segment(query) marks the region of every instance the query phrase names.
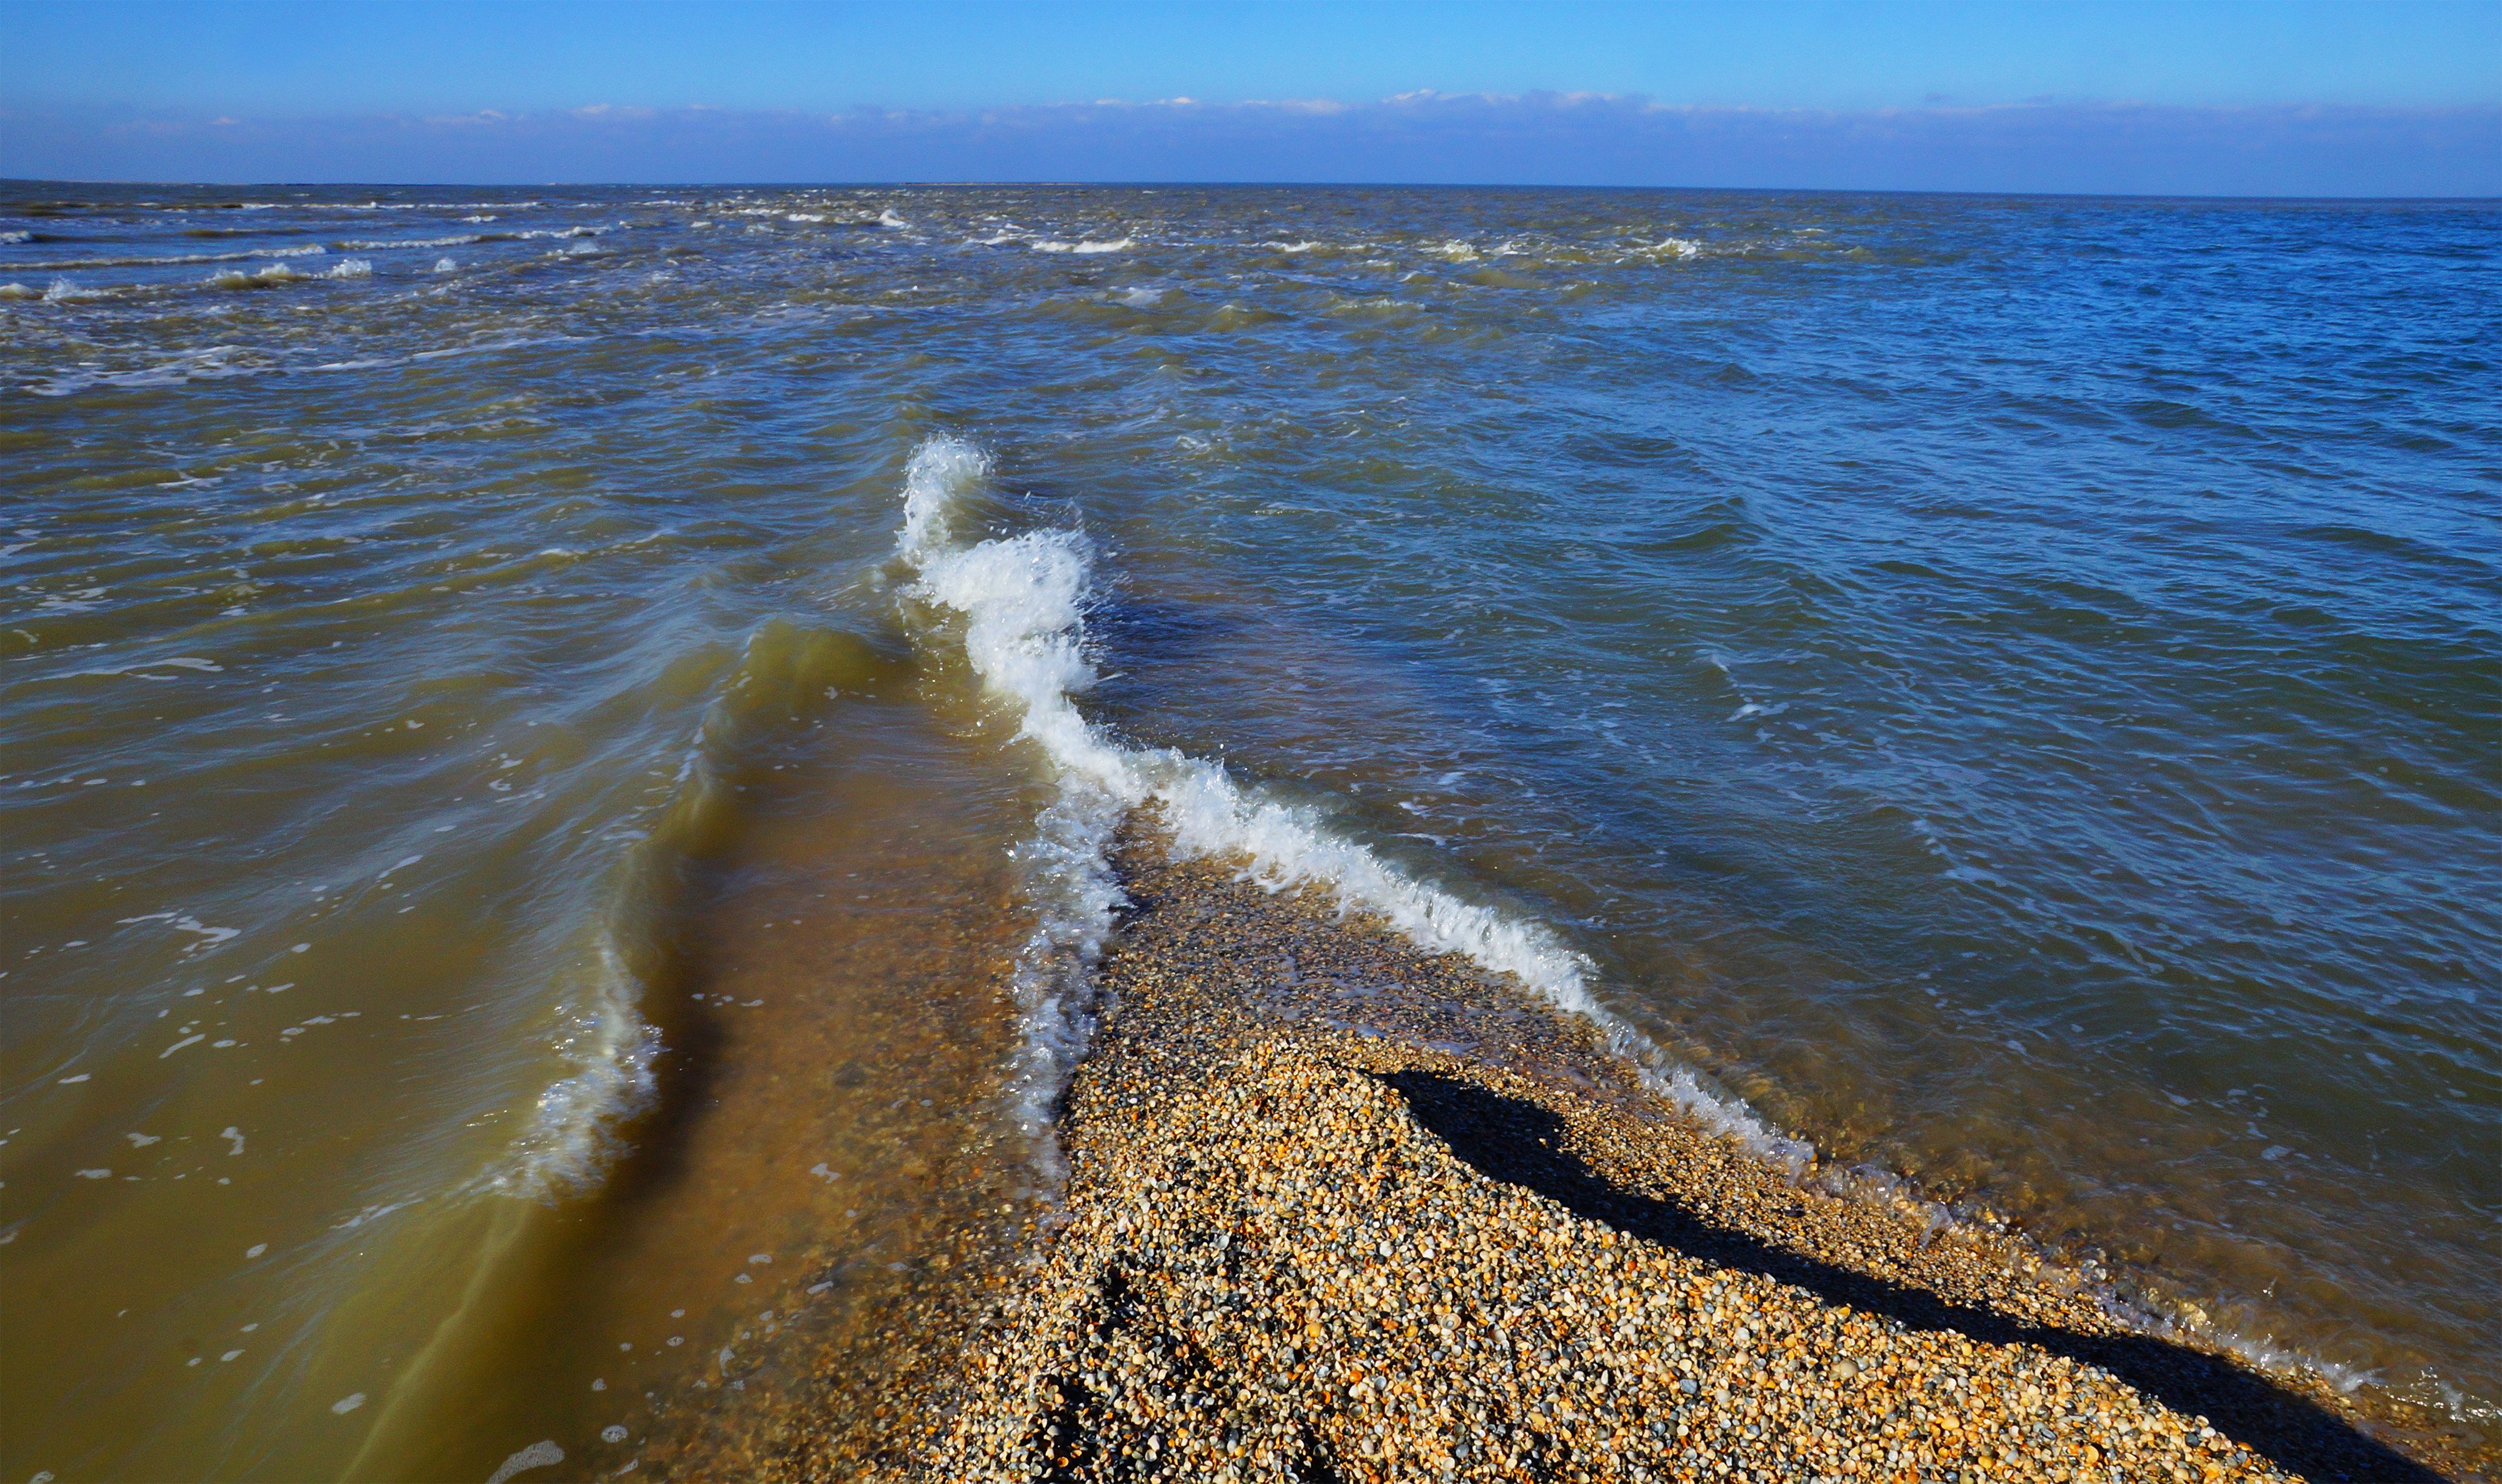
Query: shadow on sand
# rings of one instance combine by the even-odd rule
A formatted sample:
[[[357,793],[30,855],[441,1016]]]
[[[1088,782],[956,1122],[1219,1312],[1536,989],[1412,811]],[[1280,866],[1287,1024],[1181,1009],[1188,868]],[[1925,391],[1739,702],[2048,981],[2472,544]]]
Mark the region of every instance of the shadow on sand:
[[[1723,1266],[1745,1269],[1810,1292],[1828,1302],[1887,1316],[1919,1331],[1954,1331],[1976,1341],[2025,1344],[2098,1366],[2182,1414],[2203,1415],[2232,1439],[2310,1479],[2377,1484],[2441,1484],[2438,1475],[2297,1394],[2229,1361],[2150,1336],[2084,1334],[2027,1323],[1784,1250],[1745,1232],[1712,1223],[1675,1202],[1626,1191],[1599,1176],[1562,1147],[1567,1129],[1555,1115],[1533,1102],[1502,1096],[1464,1080],[1413,1069],[1378,1077],[1404,1098],[1415,1117],[1468,1164],[1491,1178],[1532,1191],[1619,1231]]]

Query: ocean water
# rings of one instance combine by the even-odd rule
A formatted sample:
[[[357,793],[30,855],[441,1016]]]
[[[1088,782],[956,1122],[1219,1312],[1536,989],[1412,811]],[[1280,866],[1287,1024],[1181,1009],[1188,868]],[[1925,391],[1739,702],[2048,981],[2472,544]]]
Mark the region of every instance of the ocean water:
[[[0,189],[0,1474],[87,1479],[611,1474],[832,1312],[862,1312],[947,1229],[1050,1199],[1052,1101],[1099,1014],[1089,976],[1119,904],[1101,849],[1136,810],[1276,881],[1312,883],[1601,1020],[1664,1091],[1804,1174],[2009,1221],[2165,1320],[2404,1400],[2491,1443],[2502,1380],[2502,209],[2487,203],[2280,203],[1690,192],[1363,189],[208,189],[17,185]]]

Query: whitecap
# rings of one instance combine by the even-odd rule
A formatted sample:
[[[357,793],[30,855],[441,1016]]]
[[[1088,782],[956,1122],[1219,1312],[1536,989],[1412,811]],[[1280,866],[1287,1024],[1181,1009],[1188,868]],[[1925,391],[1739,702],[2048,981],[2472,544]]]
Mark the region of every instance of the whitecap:
[[[1093,254],[1126,251],[1134,246],[1133,238],[1126,237],[1115,240],[1083,240],[1073,243],[1057,240],[1038,241],[1031,245],[1035,251],[1060,253]]]

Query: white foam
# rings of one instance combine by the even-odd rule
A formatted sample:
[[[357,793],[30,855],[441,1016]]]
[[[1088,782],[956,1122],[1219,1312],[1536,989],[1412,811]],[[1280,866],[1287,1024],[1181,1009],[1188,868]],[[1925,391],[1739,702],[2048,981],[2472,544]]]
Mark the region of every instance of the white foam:
[[[1173,750],[1122,747],[1086,720],[1074,702],[1097,679],[1082,629],[1092,554],[1078,532],[1044,531],[960,547],[951,543],[951,505],[979,487],[990,466],[984,455],[960,439],[938,438],[923,443],[907,470],[900,556],[920,571],[912,595],[962,616],[964,653],[987,689],[1017,708],[1019,736],[1039,745],[1060,790],[1021,851],[1043,922],[1018,961],[1017,982],[1026,1033],[1019,1055],[1018,1113],[1035,1131],[1050,1163],[1049,1109],[1091,1033],[1095,1012],[1092,971],[1121,898],[1104,854],[1128,810],[1153,803],[1174,832],[1173,848],[1180,856],[1246,858],[1249,875],[1270,891],[1308,885],[1333,893],[1342,908],[1370,912],[1429,953],[1456,953],[1488,970],[1511,975],[1559,1008],[1591,1019],[1658,1094],[1764,1157],[1796,1169],[1810,1159],[1809,1146],[1772,1131],[1741,1101],[1715,1095],[1591,995],[1592,963],[1545,928],[1417,881],[1357,842],[1333,833],[1309,814],[1236,784],[1222,765]]]
[[[31,230],[9,230],[0,232],[0,244],[17,245],[32,242],[34,234]]]
[[[100,299],[107,296],[105,291],[83,288],[65,277],[54,280],[43,296],[46,303],[83,302]]]
[[[538,1441],[507,1457],[488,1480],[486,1484],[502,1484],[521,1472],[562,1463],[567,1455],[553,1439]]]
[[[945,550],[951,532],[952,505],[989,474],[989,457],[967,443],[952,438],[928,439],[916,449],[907,466],[903,496],[905,523],[899,539],[901,554],[916,566],[923,566]]]
[[[371,277],[373,271],[371,261],[359,258],[347,258],[331,267],[326,276],[332,279],[355,279]]]
[[[1134,247],[1133,239],[1126,236],[1116,240],[1083,240],[1073,243],[1056,240],[1037,241],[1031,245],[1035,251],[1058,253],[1095,254],[1125,251]]]
[[[899,216],[890,207],[882,210],[876,221],[880,225],[892,228],[907,228],[910,224],[907,220]]]

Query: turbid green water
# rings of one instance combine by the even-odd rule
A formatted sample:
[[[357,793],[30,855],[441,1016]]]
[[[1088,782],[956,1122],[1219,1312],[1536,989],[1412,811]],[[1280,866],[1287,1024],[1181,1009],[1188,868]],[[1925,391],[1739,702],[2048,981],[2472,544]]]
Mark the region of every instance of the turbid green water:
[[[1426,190],[188,191],[15,186],[0,200],[0,524],[7,1044],[0,1048],[0,1470],[21,1478],[593,1476],[739,1386],[795,1322],[863,1304],[946,1224],[1048,1192],[1050,1096],[1088,1035],[1103,831],[1143,799],[1280,875],[1314,875],[1620,1025],[1629,1049],[1776,1159],[1795,1146],[1991,1210],[2262,1352],[2425,1402],[2483,1436],[2502,1392],[2502,897],[2501,213],[2489,206]]]

